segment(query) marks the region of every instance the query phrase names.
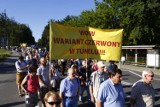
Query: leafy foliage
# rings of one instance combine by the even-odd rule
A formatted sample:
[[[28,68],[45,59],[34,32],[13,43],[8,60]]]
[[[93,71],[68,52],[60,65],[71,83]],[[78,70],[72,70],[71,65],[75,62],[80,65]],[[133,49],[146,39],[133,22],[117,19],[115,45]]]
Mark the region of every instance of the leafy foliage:
[[[160,27],[160,1],[158,0],[103,0],[103,2],[99,2],[96,0],[94,0],[95,4],[95,9],[93,10],[83,10],[79,16],[66,16],[63,20],[59,21],[54,21],[62,24],[77,27],[83,27],[88,26],[105,29],[117,29],[122,28],[124,29],[123,36],[123,45],[160,45],[159,41],[160,37],[159,33]],[[38,41],[41,42],[44,40],[45,43],[42,44],[47,44],[49,40],[49,36],[48,32],[49,28],[45,27],[42,37],[42,40]]]
[[[9,47],[10,46],[18,46],[21,44],[19,43],[35,44],[35,40],[33,36],[32,37],[32,32],[30,28],[26,25],[24,24],[20,24],[18,23],[14,20],[7,17],[6,13],[2,13],[4,12],[0,13],[0,37],[4,36],[7,37]]]
[[[7,57],[11,55],[11,51],[9,51],[4,49],[0,49],[0,54],[1,52],[0,57],[0,62]]]
[[[158,29],[160,29],[160,25],[159,27],[160,22],[160,18],[159,14],[160,10],[160,2],[157,0],[143,0],[129,1],[125,0],[127,1],[123,2],[123,8],[122,6],[120,17],[121,15],[121,25],[125,30],[125,35],[124,35],[126,40],[125,41],[129,40],[128,44],[127,42],[124,44],[133,45],[131,44],[138,45],[136,44],[143,45],[149,45],[158,44],[160,43],[156,40],[159,38],[160,38]]]

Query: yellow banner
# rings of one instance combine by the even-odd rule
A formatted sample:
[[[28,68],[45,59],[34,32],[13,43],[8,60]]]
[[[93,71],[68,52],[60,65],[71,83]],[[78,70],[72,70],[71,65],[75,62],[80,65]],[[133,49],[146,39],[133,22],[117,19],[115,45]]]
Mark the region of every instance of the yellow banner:
[[[50,22],[50,56],[52,60],[55,59],[63,59],[74,58],[72,59],[81,58],[89,58],[105,60],[112,60],[119,61],[120,59],[122,43],[122,35],[123,29],[100,29],[88,27],[85,28],[81,27],[73,27],[65,26],[55,23]]]

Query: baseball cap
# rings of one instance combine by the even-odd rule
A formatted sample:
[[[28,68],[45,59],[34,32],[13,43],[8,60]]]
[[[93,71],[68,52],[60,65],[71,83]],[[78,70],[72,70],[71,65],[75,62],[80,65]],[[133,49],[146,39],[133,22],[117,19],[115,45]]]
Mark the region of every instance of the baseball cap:
[[[99,61],[97,64],[98,67],[102,67],[107,66],[102,62],[104,61]]]

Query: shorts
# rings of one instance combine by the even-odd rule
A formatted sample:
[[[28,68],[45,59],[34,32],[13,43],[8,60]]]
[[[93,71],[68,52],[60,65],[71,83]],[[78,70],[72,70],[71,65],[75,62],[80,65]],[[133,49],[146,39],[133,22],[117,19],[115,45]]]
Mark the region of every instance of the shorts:
[[[16,75],[16,81],[17,85],[20,85],[27,74],[27,72],[17,72]]]

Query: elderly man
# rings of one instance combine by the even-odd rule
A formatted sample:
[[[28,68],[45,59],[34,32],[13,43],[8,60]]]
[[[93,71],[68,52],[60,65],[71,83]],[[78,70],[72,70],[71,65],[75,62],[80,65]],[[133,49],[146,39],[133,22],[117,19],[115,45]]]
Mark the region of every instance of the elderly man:
[[[151,82],[153,81],[154,73],[150,70],[144,70],[142,73],[142,79],[133,84],[131,92],[131,97],[130,104],[131,102],[131,107],[154,107],[154,88],[152,86]]]
[[[122,85],[121,86],[122,75],[122,71],[119,69],[112,69],[114,70],[110,71],[111,75],[111,77],[107,80],[102,83],[98,92],[98,96],[96,104],[97,104],[97,107],[125,107],[125,97]]]
[[[45,95],[49,90],[50,86],[49,71],[49,66],[47,65],[47,61],[45,57],[42,57],[40,60],[40,65],[37,70],[37,74],[39,79],[40,89],[40,97],[42,101],[42,104],[45,106],[44,100],[43,99]]]
[[[68,71],[68,76],[64,79],[61,81],[60,88],[60,96],[62,99],[62,106],[65,107],[78,107],[78,99],[80,87],[80,85],[79,78],[78,80],[75,76],[75,71],[71,68],[69,68]]]
[[[81,85],[81,89],[79,98],[80,99],[78,100],[83,102],[84,101],[83,98],[83,94],[86,89],[87,95],[87,100],[89,104],[90,102],[90,96],[88,83],[89,83],[90,76],[90,72],[87,68],[86,60],[83,60],[82,62],[82,66],[81,66],[79,71],[81,72],[79,72],[80,76],[79,76],[81,84],[79,85]]]
[[[91,77],[90,82],[91,80],[90,84],[89,89],[90,87],[90,93],[91,101],[92,103],[96,103],[97,98],[97,94],[101,83],[107,79],[108,79],[108,76],[106,72],[104,72],[104,70],[105,64],[101,61],[100,60],[97,64],[98,68],[99,69],[91,74]]]

